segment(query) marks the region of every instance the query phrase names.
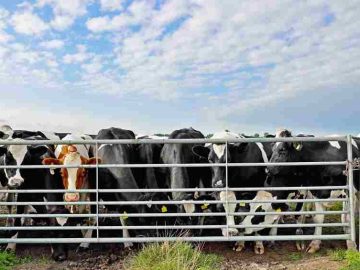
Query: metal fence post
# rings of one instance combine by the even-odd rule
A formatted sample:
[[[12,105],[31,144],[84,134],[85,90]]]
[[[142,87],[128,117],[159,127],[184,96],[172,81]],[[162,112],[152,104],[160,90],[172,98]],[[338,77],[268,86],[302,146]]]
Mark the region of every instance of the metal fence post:
[[[226,202],[227,208],[226,215],[227,233],[227,238],[229,238],[229,222],[228,224],[229,216],[229,210],[228,193],[228,143],[226,140],[225,149],[226,153],[225,157],[226,165],[225,170],[226,192]]]
[[[96,183],[96,228],[97,234],[96,232],[97,237],[97,241],[99,238],[99,188],[98,184],[99,180],[98,178],[99,174],[98,172],[99,168],[98,159],[98,143],[97,141],[95,146],[96,148]]]
[[[354,192],[353,171],[353,163],[352,165],[353,159],[352,140],[352,136],[348,134],[347,139],[347,146],[348,166],[348,176],[349,196],[350,216],[350,223],[351,235],[351,239],[355,244],[356,242],[356,236],[355,221],[355,217],[354,212],[355,214],[354,207]]]

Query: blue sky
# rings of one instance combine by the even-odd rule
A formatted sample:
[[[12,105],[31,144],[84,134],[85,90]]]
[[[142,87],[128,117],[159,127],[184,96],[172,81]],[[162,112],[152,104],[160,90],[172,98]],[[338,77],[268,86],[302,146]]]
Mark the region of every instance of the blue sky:
[[[281,127],[312,134],[359,133],[360,51],[360,7],[356,1],[291,1],[143,0],[55,0],[11,1],[0,0],[0,121],[9,123],[15,128],[55,131],[96,133],[99,129],[114,126],[132,129],[137,133],[169,132],[175,129],[192,126],[206,133],[227,129],[241,133],[272,132]]]

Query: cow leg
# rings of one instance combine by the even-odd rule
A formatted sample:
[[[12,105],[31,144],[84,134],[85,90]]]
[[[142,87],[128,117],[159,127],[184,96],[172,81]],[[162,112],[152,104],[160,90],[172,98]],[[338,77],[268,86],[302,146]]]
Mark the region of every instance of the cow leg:
[[[276,227],[272,227],[270,230],[269,235],[272,236],[276,236],[278,231],[278,228]],[[271,240],[270,243],[269,247],[270,245],[270,247],[275,246],[275,240]],[[277,225],[279,223],[280,217],[273,223],[273,225]]]
[[[93,230],[91,229],[84,229],[86,230],[82,230],[83,238],[91,238],[93,233]],[[90,244],[89,242],[85,242],[80,244],[77,251],[85,251],[89,249]],[[86,205],[79,205],[79,213],[82,214],[86,213]],[[80,196],[80,201],[86,201],[87,197],[88,197],[86,193],[81,193]],[[93,218],[89,218],[89,226],[91,226],[94,224],[96,224],[96,222]]]
[[[16,248],[16,243],[8,243],[7,248],[6,246],[6,251],[9,252],[15,252]],[[17,239],[18,235],[18,233],[15,234],[15,235],[10,238],[12,239]]]
[[[123,233],[123,238],[130,238],[130,235],[128,229],[122,229]],[[124,247],[127,249],[132,249],[130,248],[134,245],[133,244],[132,242],[124,242]],[[121,217],[120,216],[120,221],[122,226],[126,226],[126,224],[125,220]]]
[[[351,218],[350,213],[343,213],[345,214],[341,214],[341,222],[344,223],[350,223]],[[356,250],[356,242],[355,242],[351,240],[346,240],[347,248],[348,249],[352,250]],[[351,234],[351,230],[350,226],[345,226],[343,229],[345,234]],[[343,202],[343,209],[344,211],[348,211],[349,209],[349,205],[347,202]],[[358,204],[353,204],[356,205]]]
[[[312,240],[306,251],[309,253],[313,253],[317,252],[320,248],[321,242],[321,240]],[[314,223],[317,224],[322,224],[324,221],[324,214],[316,214],[314,217]],[[320,211],[324,211],[324,208],[321,202],[315,202],[315,211],[319,212]],[[318,236],[322,235],[322,227],[315,227],[315,231],[313,235]]]
[[[234,245],[233,250],[239,252],[240,252],[245,249],[245,241],[237,241]],[[244,236],[244,234],[242,233],[240,233],[239,236]]]
[[[264,254],[264,249],[263,242],[261,241],[255,241],[255,243],[254,250],[255,254],[261,255]],[[255,233],[255,236],[261,236],[257,233]]]
[[[234,216],[232,215],[228,215],[228,213],[234,213],[236,209],[236,204],[232,203],[226,203],[226,201],[231,202],[231,201],[235,201],[236,199],[235,193],[231,191],[226,192],[222,191],[224,192],[220,192],[220,200],[224,202],[223,205],[224,209],[227,214],[226,218],[228,226],[234,226],[235,224]],[[223,236],[227,237],[232,236],[238,235],[239,231],[235,228],[223,228],[222,231]]]
[[[13,227],[14,225],[15,219],[13,218],[7,218],[6,222],[6,226],[9,227]],[[15,202],[15,193],[9,193],[6,200],[8,202]],[[9,205],[8,207],[7,205],[8,211],[9,212],[7,213],[12,214],[13,206]]]
[[[304,240],[298,240],[300,241],[296,241],[296,246],[298,251],[306,250],[305,249],[305,244]],[[303,224],[305,223],[306,215],[307,214],[300,214],[296,220],[297,224]],[[303,235],[303,228],[301,227],[296,229],[296,235]],[[301,208],[300,210],[301,212],[305,211],[308,207],[307,203],[303,203]],[[306,199],[307,197],[307,191],[304,198]]]

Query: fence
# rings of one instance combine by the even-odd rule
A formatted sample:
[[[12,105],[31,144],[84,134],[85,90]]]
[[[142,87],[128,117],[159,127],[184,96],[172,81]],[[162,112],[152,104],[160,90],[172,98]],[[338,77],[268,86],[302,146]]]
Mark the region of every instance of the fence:
[[[340,136],[336,137],[304,137],[282,138],[250,138],[228,139],[159,139],[111,140],[52,141],[0,141],[0,145],[52,145],[89,144],[95,147],[95,155],[97,159],[99,146],[106,144],[186,144],[208,143],[225,144],[227,149],[228,144],[245,142],[250,143],[291,142],[340,141],[347,142],[347,160],[327,162],[246,163],[229,163],[226,151],[226,163],[152,164],[103,164],[70,166],[60,165],[2,165],[0,169],[10,168],[15,169],[21,168],[26,169],[47,168],[52,170],[62,168],[96,168],[96,189],[66,190],[67,192],[90,193],[96,193],[96,201],[62,202],[0,202],[0,206],[33,205],[96,205],[96,213],[80,214],[0,214],[0,219],[15,218],[58,217],[67,217],[92,218],[97,220],[93,225],[69,226],[38,226],[0,227],[0,230],[27,230],[31,231],[66,230],[96,230],[96,237],[80,238],[0,238],[0,243],[115,243],[138,242],[174,241],[180,238],[185,241],[268,241],[279,240],[283,241],[294,240],[351,240],[355,242],[356,235],[355,226],[355,217],[352,140],[352,136]],[[102,213],[99,208],[108,205],[144,205],[149,204],[153,205],[210,204],[225,203],[221,200],[163,201],[100,201],[99,194],[121,192],[132,193],[151,192],[155,193],[162,192],[219,192],[244,191],[309,190],[346,190],[349,195],[345,198],[321,199],[291,199],[277,200],[276,202],[292,203],[309,202],[345,202],[349,204],[349,209],[338,211],[311,211],[261,212],[251,213],[251,215],[278,215],[282,216],[306,214],[320,214],[329,215],[350,214],[350,221],[318,224],[313,223],[297,224],[275,224],[243,226],[238,224],[234,225],[228,224],[228,216],[245,216],[250,214],[237,212],[189,213]],[[225,167],[226,173],[226,186],[222,188],[160,189],[99,189],[99,168],[134,168],[209,167]],[[228,168],[240,166],[321,166],[341,165],[348,169],[348,184],[343,186],[279,187],[241,188],[228,187]],[[226,219],[226,224],[208,225],[178,225],[130,226],[122,224],[121,226],[102,226],[99,222],[100,218],[130,218],[135,217],[139,218],[154,217],[210,217],[222,217]],[[181,230],[204,229],[226,229],[226,236],[182,236],[136,237],[102,237],[99,231],[104,230],[110,231],[119,229],[140,230],[171,230],[176,229]],[[338,234],[306,235],[241,235],[231,236],[228,230],[232,228],[298,228],[321,227],[350,227],[350,233]],[[0,190],[1,193],[37,193],[41,194],[50,193],[64,193],[65,190],[46,189],[32,190],[21,190]],[[227,204],[253,203],[253,200],[233,200],[224,202]],[[261,200],[256,203],[271,203],[275,201]]]

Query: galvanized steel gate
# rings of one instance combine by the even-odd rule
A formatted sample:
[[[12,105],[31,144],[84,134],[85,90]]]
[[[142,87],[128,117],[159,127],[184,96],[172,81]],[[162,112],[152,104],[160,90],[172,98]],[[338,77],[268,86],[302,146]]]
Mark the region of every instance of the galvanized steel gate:
[[[347,143],[347,160],[332,162],[297,162],[275,163],[228,163],[226,157],[226,163],[176,164],[105,164],[70,166],[58,165],[46,165],[0,166],[0,169],[11,168],[15,169],[20,167],[26,169],[44,168],[55,169],[67,167],[68,168],[96,168],[96,189],[75,190],[80,193],[96,193],[97,201],[61,202],[0,202],[0,206],[33,205],[96,205],[96,213],[80,214],[0,214],[0,219],[14,218],[53,217],[79,217],[96,219],[95,224],[87,226],[42,226],[0,227],[0,230],[77,230],[91,229],[96,230],[96,237],[90,238],[22,238],[18,239],[0,238],[0,243],[110,243],[143,242],[174,241],[180,239],[184,241],[235,241],[310,240],[351,240],[355,242],[356,237],[355,220],[355,209],[354,201],[355,195],[353,171],[352,137],[348,136],[328,137],[259,138],[219,139],[151,139],[116,140],[46,141],[0,141],[0,145],[12,145],[17,144],[26,145],[91,144],[96,148],[95,157],[97,157],[99,146],[105,144],[148,144],[159,143],[163,144],[210,143],[224,144],[244,142],[252,143],[259,142],[288,142],[311,141],[343,141]],[[126,192],[134,192],[138,193],[145,192],[214,192],[274,190],[309,190],[317,190],[333,189],[337,190],[342,189],[347,190],[349,194],[348,198],[279,200],[276,202],[346,202],[350,205],[349,210],[333,211],[314,211],[296,212],[292,211],[282,212],[259,212],[254,215],[288,215],[311,214],[350,214],[350,221],[343,223],[330,223],[316,224],[312,223],[300,224],[285,224],[251,225],[250,227],[272,228],[327,227],[350,227],[350,234],[306,235],[245,236],[222,236],[184,237],[178,236],[133,238],[115,237],[108,238],[100,237],[99,230],[131,229],[180,229],[184,230],[195,229],[213,229],[246,228],[242,225],[232,226],[228,224],[218,225],[184,225],[148,226],[99,226],[99,218],[110,217],[115,217],[119,218],[169,216],[177,217],[184,216],[245,216],[249,213],[161,213],[157,214],[135,213],[100,213],[99,206],[113,205],[166,204],[183,204],[187,203],[200,204],[205,204],[225,203],[221,201],[108,201],[99,201],[99,193]],[[99,179],[98,168],[120,167],[137,168],[155,167],[212,167],[215,166],[226,167],[226,188],[167,189],[126,189],[122,190],[102,189],[98,188]],[[318,166],[321,165],[342,165],[348,169],[348,184],[344,186],[287,187],[235,188],[228,187],[228,181],[227,172],[229,167],[242,166]],[[10,190],[0,189],[1,193],[63,193],[65,190]],[[227,204],[236,203],[252,203],[252,200],[226,201]],[[256,201],[259,202],[274,202],[268,200]]]

